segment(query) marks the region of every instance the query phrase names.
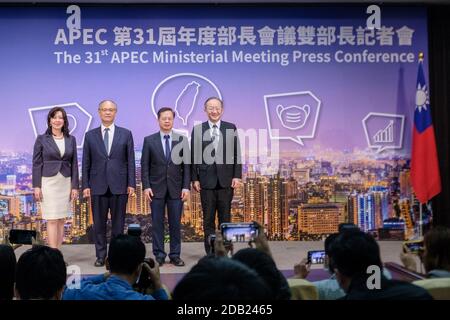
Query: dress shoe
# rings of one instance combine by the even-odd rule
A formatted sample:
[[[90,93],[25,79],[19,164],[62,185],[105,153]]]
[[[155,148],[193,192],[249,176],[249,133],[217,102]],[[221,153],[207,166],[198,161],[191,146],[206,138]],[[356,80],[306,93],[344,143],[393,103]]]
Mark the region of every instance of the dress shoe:
[[[179,257],[175,257],[170,259],[170,263],[176,266],[182,267],[180,266],[185,266],[185,262],[180,258]]]
[[[101,267],[105,265],[104,259],[102,259],[98,258],[95,262],[94,265],[97,267]]]
[[[165,258],[155,258],[156,262],[160,265],[158,266],[163,266],[165,262]]]

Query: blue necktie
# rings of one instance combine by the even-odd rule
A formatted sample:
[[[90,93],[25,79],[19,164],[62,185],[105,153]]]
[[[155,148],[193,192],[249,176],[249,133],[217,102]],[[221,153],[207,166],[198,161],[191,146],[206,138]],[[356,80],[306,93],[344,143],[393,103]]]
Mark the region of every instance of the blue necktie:
[[[165,143],[165,155],[166,161],[168,164],[170,157],[171,153],[169,141],[170,136],[168,135],[164,135]]]
[[[109,154],[109,130],[110,130],[109,128],[105,128],[104,139],[103,138],[105,147],[106,150],[106,153]]]

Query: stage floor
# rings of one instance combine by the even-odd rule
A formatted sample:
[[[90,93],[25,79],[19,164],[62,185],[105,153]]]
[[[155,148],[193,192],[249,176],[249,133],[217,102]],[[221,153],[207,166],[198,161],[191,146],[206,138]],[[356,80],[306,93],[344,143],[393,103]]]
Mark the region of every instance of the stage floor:
[[[275,262],[280,270],[288,272],[292,270],[294,265],[299,262],[302,258],[306,257],[309,250],[323,250],[323,241],[275,241],[269,243]],[[107,270],[103,267],[95,267],[94,264],[96,258],[94,245],[89,244],[87,245],[63,245],[61,250],[65,259],[69,265],[79,265],[82,274],[89,275],[104,273]],[[173,274],[171,273],[181,274],[186,273],[200,258],[204,256],[204,248],[203,243],[197,242],[187,242],[182,244],[182,252],[181,257],[187,265],[183,267],[177,267],[167,263],[160,268],[161,274]],[[392,262],[401,263],[399,256],[402,246],[402,241],[380,241],[379,243],[383,262]],[[23,251],[27,250],[31,246],[22,246],[16,250],[16,256],[19,257]],[[153,257],[151,249],[151,244],[146,244],[147,256]],[[237,243],[235,246],[235,252],[240,249],[248,246],[245,244]],[[312,266],[321,269],[322,265]],[[167,251],[170,244],[166,244]],[[170,259],[166,257],[166,263]]]

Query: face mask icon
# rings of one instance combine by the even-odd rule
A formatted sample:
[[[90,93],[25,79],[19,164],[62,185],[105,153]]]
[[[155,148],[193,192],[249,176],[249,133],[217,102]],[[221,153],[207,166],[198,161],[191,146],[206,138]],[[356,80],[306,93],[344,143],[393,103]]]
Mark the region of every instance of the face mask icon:
[[[278,117],[283,127],[291,130],[295,130],[303,128],[307,120],[310,113],[310,106],[306,104],[302,106],[291,105],[287,107],[285,107],[281,104],[277,106],[276,111]]]

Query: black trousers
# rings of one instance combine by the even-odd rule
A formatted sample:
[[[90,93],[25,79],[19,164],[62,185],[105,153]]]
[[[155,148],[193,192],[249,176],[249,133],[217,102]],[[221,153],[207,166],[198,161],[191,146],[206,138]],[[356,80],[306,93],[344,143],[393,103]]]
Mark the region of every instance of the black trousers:
[[[124,232],[124,227],[128,194],[113,195],[110,190],[109,187],[107,191],[104,195],[92,195],[92,207],[94,226],[93,224],[94,234],[94,238],[96,253],[96,257],[103,260],[107,255],[107,236],[106,238],[108,212],[110,209],[112,226],[111,237],[112,238]]]
[[[220,224],[231,221],[231,203],[233,196],[233,188],[230,187],[226,188],[221,188],[218,186],[214,189],[201,189],[200,192],[203,215],[204,244],[206,254],[210,253],[211,249],[209,241],[209,236],[215,233],[216,229],[220,228]],[[218,214],[218,226],[215,225],[216,215],[216,210]]]

